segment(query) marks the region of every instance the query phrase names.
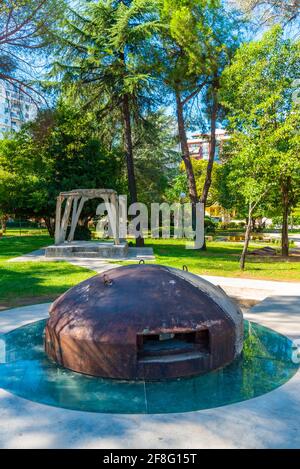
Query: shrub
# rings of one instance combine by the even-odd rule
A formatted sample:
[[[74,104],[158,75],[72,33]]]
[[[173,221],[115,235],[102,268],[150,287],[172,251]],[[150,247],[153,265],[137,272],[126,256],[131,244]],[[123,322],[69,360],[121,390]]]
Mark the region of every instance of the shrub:
[[[211,217],[206,216],[204,221],[205,233],[207,233],[214,234],[216,231],[217,225],[219,225],[210,218]]]
[[[90,229],[84,226],[78,225],[77,226],[75,230],[74,239],[74,240],[81,241],[86,241],[91,240],[91,233]],[[67,231],[66,240],[68,237],[68,235],[70,231],[70,227],[68,227]]]

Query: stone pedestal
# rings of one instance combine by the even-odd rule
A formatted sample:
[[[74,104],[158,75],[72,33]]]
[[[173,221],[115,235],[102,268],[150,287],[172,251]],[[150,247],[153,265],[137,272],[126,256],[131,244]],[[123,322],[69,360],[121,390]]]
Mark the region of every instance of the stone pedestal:
[[[128,251],[128,246],[127,242],[123,242],[117,245],[112,242],[104,242],[82,241],[72,241],[50,246],[46,248],[45,252],[45,256],[50,258],[56,257],[69,258],[67,257],[86,258],[106,258],[121,259],[127,257]]]

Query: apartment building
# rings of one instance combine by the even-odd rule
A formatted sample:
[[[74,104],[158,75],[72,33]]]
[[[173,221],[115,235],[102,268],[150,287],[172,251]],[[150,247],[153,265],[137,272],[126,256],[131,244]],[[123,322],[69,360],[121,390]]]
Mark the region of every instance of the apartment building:
[[[36,106],[31,98],[25,94],[19,86],[0,80],[0,138],[3,138],[6,131],[16,131],[20,130],[22,124],[35,118],[37,114],[37,110]]]
[[[200,133],[194,133],[188,141],[189,148],[191,157],[198,159],[208,160],[210,149],[210,134]],[[220,162],[220,154],[222,150],[222,147],[226,141],[230,138],[226,130],[222,129],[216,129],[216,137],[217,143],[216,147],[215,160],[216,162]]]

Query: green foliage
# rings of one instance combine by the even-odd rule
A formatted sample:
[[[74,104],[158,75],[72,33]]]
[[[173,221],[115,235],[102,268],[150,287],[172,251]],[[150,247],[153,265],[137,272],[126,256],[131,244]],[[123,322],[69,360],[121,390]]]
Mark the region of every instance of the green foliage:
[[[141,126],[152,108],[153,95],[153,85],[151,75],[151,67],[147,62],[148,55],[152,57],[151,48],[153,44],[152,39],[159,29],[159,24],[155,0],[133,0],[129,2],[118,2],[111,0],[100,0],[96,2],[89,2],[84,6],[80,15],[73,11],[66,21],[59,37],[61,48],[58,52],[58,59],[52,72],[70,91],[70,87],[82,109],[90,108],[99,116],[112,116],[116,121],[117,138],[119,142],[123,142],[123,150],[127,166],[129,195],[132,201],[136,201],[137,196],[134,164],[133,133],[137,134]]]
[[[181,193],[188,194],[187,180],[186,179],[184,165],[182,161],[179,167],[179,172],[172,181],[170,186],[166,193],[166,197],[168,201],[173,202],[179,202]],[[192,165],[194,173],[197,190],[199,194],[202,190],[206,176],[207,166],[208,162],[204,160],[199,160],[192,158]],[[210,206],[217,202],[219,197],[218,184],[218,174],[220,171],[220,165],[214,165],[212,172],[212,180],[208,196],[206,205]],[[184,199],[184,201],[188,201],[187,196]]]
[[[139,201],[148,204],[155,201],[159,202],[164,199],[164,195],[174,176],[177,167],[181,156],[174,149],[175,143],[172,134],[174,125],[173,120],[169,117],[164,116],[160,111],[154,113],[149,113],[145,118],[142,124],[134,127],[133,138],[135,161],[135,170],[139,197]]]
[[[299,157],[300,141],[300,108],[293,101],[293,83],[300,73],[300,43],[284,38],[282,30],[275,26],[271,31],[267,32],[262,39],[242,46],[237,52],[232,63],[224,72],[222,80],[222,101],[228,112],[229,125],[233,133],[231,141],[225,151],[225,163],[220,180],[222,195],[222,203],[227,208],[235,207],[242,210],[242,206],[260,198],[265,207],[266,214],[270,214],[274,208],[283,208],[283,192],[288,199],[289,210],[298,203],[300,194],[300,161]],[[269,185],[271,189],[263,196]]]
[[[207,168],[208,162],[204,160],[199,160],[193,159],[192,162],[196,182],[197,192],[201,193],[206,178]],[[214,165],[212,170],[211,179],[211,183],[206,203],[208,207],[218,202],[219,197],[218,186],[218,174],[220,170],[220,165]]]
[[[0,207],[5,213],[20,216],[30,216],[53,217],[55,212],[56,196],[63,190],[67,191],[76,188],[99,188],[103,187],[118,188],[120,169],[120,163],[116,155],[102,148],[101,142],[98,138],[88,115],[80,117],[76,110],[67,106],[62,101],[55,111],[47,111],[39,115],[36,121],[27,125],[11,139],[0,141]],[[87,204],[86,209],[86,217],[91,212],[92,206]]]
[[[182,199],[182,194],[185,194],[185,198],[187,196],[188,192],[187,179],[185,174],[182,170],[180,173],[178,169],[178,173],[171,182],[165,193],[165,198],[168,203],[180,202],[183,198]]]
[[[80,240],[87,241],[91,240],[91,232],[88,227],[80,225],[77,225],[75,231],[74,236],[74,240]],[[66,238],[68,238],[70,227],[68,227],[67,231]]]
[[[266,205],[270,193],[273,193],[273,179],[272,168],[270,168],[268,156],[263,153],[259,144],[260,143],[238,132],[233,134],[230,141],[224,149],[225,160],[223,165],[220,165],[217,177],[218,195],[220,204],[227,210],[236,209],[241,216],[248,217],[249,207],[256,206],[252,217],[260,215],[262,205]]]
[[[204,222],[205,233],[208,234],[215,234],[217,226],[217,223],[213,221],[210,217],[206,216]]]

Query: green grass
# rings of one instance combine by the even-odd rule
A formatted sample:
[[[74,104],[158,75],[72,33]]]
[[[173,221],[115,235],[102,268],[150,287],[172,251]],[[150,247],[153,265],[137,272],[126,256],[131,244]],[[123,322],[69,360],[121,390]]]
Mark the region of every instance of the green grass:
[[[42,302],[51,301],[57,297],[57,296],[81,281],[95,275],[95,273],[87,269],[74,266],[65,262],[6,262],[11,258],[16,257],[51,244],[54,241],[47,235],[17,236],[9,230],[7,237],[0,238],[0,309],[21,305]]]
[[[64,292],[81,281],[86,279],[95,274],[89,270],[85,269],[63,262],[33,262],[11,263],[5,262],[0,264],[0,306],[5,307],[10,307],[14,305],[41,302],[55,299],[58,295]]]
[[[159,239],[155,240],[151,239],[146,239],[146,245],[153,247],[157,263],[163,264],[181,269],[183,265],[187,265],[190,272],[205,275],[212,275],[234,277],[289,281],[300,281],[300,262],[277,261],[247,257],[246,271],[241,272],[239,268],[239,260],[242,249],[242,243],[218,242],[208,242],[208,251],[198,251],[185,249],[185,240]],[[264,243],[251,243],[250,248],[264,247]]]
[[[54,242],[48,235],[17,236],[16,232],[9,231],[6,237],[0,238],[0,309],[21,305],[48,301],[52,300],[65,291],[80,282],[96,274],[89,270],[71,265],[66,262],[7,262],[10,258],[22,255],[45,246]],[[242,248],[242,243],[218,242],[209,242],[207,251],[186,250],[184,240],[146,239],[146,246],[153,246],[156,262],[181,269],[186,264],[190,272],[206,275],[289,281],[300,281],[300,262],[274,261],[248,257],[245,271],[241,272],[239,268],[239,259]],[[262,247],[264,243],[251,243],[250,247]]]

